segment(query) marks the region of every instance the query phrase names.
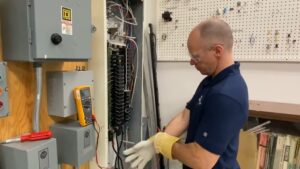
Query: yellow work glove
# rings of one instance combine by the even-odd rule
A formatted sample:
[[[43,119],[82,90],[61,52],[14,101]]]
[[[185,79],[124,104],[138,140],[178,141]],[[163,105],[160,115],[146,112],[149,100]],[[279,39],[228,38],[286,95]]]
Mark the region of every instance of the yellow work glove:
[[[154,145],[156,152],[156,153],[160,153],[169,159],[173,160],[172,153],[172,148],[175,142],[176,143],[180,138],[172,136],[164,132],[160,132],[153,136],[153,139]]]

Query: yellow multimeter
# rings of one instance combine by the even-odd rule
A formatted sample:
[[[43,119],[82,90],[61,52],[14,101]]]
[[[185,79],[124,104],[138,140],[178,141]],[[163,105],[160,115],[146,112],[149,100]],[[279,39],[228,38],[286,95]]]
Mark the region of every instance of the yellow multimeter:
[[[80,86],[78,86],[74,88],[73,93],[75,100],[79,122],[81,126],[86,126],[90,124],[92,124],[92,109],[93,111],[91,96],[91,90],[90,86],[84,85]]]

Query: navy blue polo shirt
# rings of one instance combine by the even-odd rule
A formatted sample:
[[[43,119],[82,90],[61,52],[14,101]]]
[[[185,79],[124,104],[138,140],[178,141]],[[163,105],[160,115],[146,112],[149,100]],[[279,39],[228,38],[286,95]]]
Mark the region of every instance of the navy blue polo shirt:
[[[213,169],[238,169],[240,168],[236,159],[237,155],[239,139],[239,132],[248,118],[248,95],[247,86],[239,70],[239,63],[236,63],[226,68],[214,77],[207,76],[199,85],[192,99],[187,103],[186,108],[190,110],[190,119],[187,134],[186,143],[196,142],[204,148],[212,153],[220,155],[220,157]],[[190,167],[183,166],[184,169],[188,169]]]

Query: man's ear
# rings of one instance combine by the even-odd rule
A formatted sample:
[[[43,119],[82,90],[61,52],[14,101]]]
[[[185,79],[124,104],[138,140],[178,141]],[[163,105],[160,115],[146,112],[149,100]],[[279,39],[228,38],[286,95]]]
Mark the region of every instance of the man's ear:
[[[224,52],[224,46],[222,45],[216,45],[215,47],[215,51],[216,55],[218,58],[222,56]]]

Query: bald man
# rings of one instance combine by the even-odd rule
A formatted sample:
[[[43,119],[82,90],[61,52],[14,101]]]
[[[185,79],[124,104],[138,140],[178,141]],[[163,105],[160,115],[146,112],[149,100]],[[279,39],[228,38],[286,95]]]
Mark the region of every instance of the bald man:
[[[202,22],[193,29],[189,35],[187,43],[190,56],[190,64],[194,66],[202,75],[206,75],[206,77],[199,85],[193,97],[187,104],[184,110],[169,122],[164,132],[160,132],[149,139],[141,142],[123,153],[128,156],[125,161],[130,162],[132,168],[143,168],[148,161],[152,158],[155,153],[160,153],[169,159],[176,159],[182,162],[184,169],[192,168],[197,169],[238,169],[240,168],[236,159],[238,150],[239,136],[239,132],[246,121],[248,117],[248,95],[247,86],[239,71],[239,63],[234,62],[232,53],[233,39],[231,28],[227,23],[219,19],[213,18]],[[187,130],[187,137],[185,143],[180,143],[179,138],[177,138]]]

